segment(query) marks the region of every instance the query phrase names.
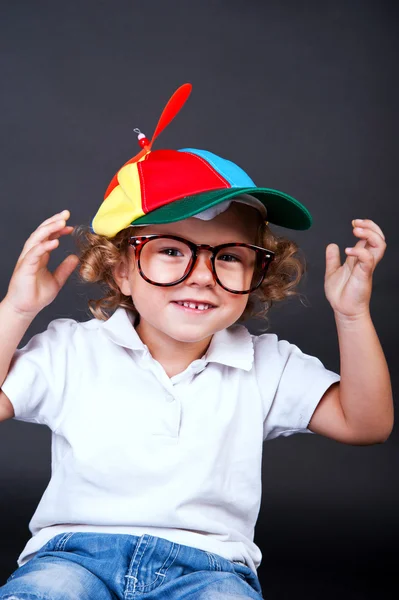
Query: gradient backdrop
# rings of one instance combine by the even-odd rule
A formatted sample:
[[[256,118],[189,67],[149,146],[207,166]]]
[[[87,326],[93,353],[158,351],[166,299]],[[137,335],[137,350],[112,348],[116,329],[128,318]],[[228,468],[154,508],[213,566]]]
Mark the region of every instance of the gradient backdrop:
[[[333,315],[323,289],[326,244],[336,241],[342,249],[353,244],[352,218],[372,218],[385,232],[388,249],[374,276],[371,312],[397,389],[398,198],[398,10],[393,1],[315,2],[236,0],[169,1],[95,0],[2,0],[0,8],[0,58],[1,214],[0,293],[3,298],[14,266],[26,238],[47,217],[67,207],[72,213],[71,224],[89,223],[115,170],[138,151],[134,126],[151,136],[163,105],[178,86],[187,81],[193,83],[193,93],[178,117],[156,142],[154,148],[205,148],[239,163],[259,185],[279,188],[303,201],[314,217],[314,226],[306,232],[275,231],[291,235],[304,250],[309,268],[302,287],[308,301],[292,300],[272,310],[269,330],[321,359],[327,368],[339,370],[338,346]],[[398,427],[385,444],[365,447],[347,446],[319,436],[293,436],[264,444],[263,497],[255,538],[264,555],[258,572],[266,599],[354,599],[395,597],[384,590],[397,564],[399,540]],[[0,585],[16,567],[16,559],[30,535],[27,526],[50,477],[50,431],[44,427],[9,421],[0,426]],[[55,302],[38,316],[22,343],[60,316],[88,320],[87,298],[97,293],[73,276]],[[65,239],[49,262],[52,268],[74,247]],[[250,331],[259,332],[259,324],[250,322]]]

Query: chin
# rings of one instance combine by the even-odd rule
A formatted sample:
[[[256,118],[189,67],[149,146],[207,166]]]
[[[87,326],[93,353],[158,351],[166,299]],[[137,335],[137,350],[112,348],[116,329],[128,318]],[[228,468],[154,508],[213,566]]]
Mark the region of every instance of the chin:
[[[192,327],[182,326],[181,329],[177,327],[172,330],[174,331],[161,330],[164,334],[177,341],[184,343],[193,343],[198,342],[207,338],[214,334],[216,332],[212,329],[206,329],[200,326]]]

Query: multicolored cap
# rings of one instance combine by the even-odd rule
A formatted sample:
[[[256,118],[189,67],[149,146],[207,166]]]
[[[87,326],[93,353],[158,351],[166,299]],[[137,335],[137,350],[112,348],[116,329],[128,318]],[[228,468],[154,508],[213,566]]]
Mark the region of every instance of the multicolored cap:
[[[312,218],[308,210],[294,198],[278,190],[256,186],[247,173],[236,164],[209,151],[191,148],[185,148],[177,150],[163,149],[152,151],[152,146],[156,138],[169,124],[182,108],[191,92],[192,86],[188,82],[177,89],[165,106],[151,140],[137,129],[139,143],[142,150],[121,167],[110,182],[101,205],[92,222],[92,232],[112,238],[122,230],[130,226],[169,223],[188,218],[220,203],[243,194],[248,194],[261,201],[267,210],[267,218],[269,222],[292,229],[303,230],[308,229],[312,223]]]

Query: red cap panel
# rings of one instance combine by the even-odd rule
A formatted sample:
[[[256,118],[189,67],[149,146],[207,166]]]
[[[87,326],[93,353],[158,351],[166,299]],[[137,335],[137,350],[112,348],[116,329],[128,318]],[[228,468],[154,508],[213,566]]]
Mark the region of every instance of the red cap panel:
[[[204,159],[194,154],[172,150],[157,150],[149,153],[145,159],[137,163],[142,195],[142,210],[147,213],[168,203],[172,200],[215,189],[231,188],[230,183],[225,179]]]

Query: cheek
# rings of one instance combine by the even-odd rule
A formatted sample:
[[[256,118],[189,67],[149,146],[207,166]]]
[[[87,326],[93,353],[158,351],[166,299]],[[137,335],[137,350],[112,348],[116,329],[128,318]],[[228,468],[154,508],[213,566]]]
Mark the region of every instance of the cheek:
[[[243,295],[239,297],[239,299],[236,304],[237,311],[238,311],[241,316],[242,313],[245,309],[248,302],[249,295]]]
[[[132,299],[138,311],[142,311],[145,312],[149,310],[153,312],[156,307],[164,305],[169,302],[167,288],[164,288],[150,284],[143,279],[137,269],[136,272],[131,274],[130,283],[131,293]]]
[[[231,294],[226,291],[221,299],[221,303],[223,310],[233,315],[237,318],[241,315],[245,308],[247,304],[248,300],[248,295]]]

